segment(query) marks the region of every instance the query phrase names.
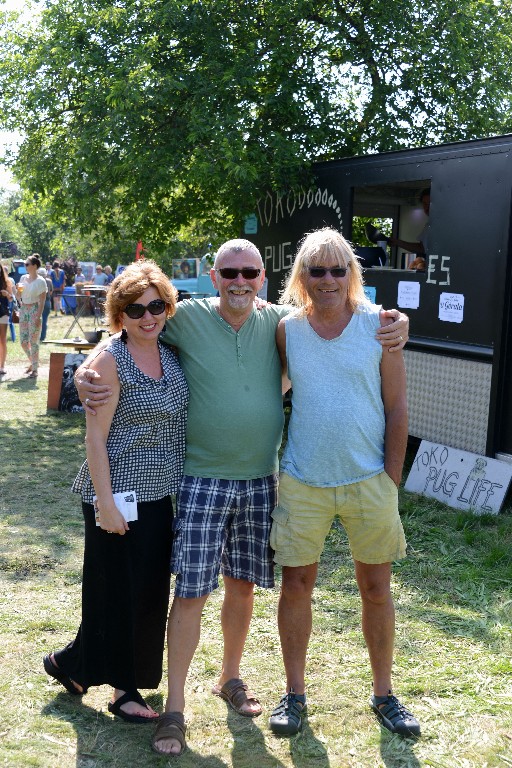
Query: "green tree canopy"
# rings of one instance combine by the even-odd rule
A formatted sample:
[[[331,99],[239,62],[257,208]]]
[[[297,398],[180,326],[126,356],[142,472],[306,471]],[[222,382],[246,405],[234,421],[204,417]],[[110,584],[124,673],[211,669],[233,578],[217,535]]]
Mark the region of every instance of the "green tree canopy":
[[[114,266],[128,263],[134,260],[136,244],[126,233],[120,232],[116,238],[92,230],[85,235],[67,222],[57,224],[53,221],[47,205],[41,199],[37,199],[20,190],[10,191],[0,189],[0,242],[15,242],[18,251],[17,256],[22,258],[34,252],[39,253],[44,261],[56,259],[60,261],[74,260],[79,261],[96,261],[104,265],[108,263]],[[10,254],[4,249],[4,259]]]
[[[233,233],[265,189],[280,190],[309,183],[309,165],[313,161],[507,132],[510,122],[512,25],[511,0],[393,0],[147,0],[46,0],[38,24],[4,23],[0,77],[4,122],[25,136],[14,170],[25,189],[44,198],[55,216],[86,231],[94,229],[117,235],[121,227],[155,248],[163,248],[182,225],[198,222],[219,237]]]

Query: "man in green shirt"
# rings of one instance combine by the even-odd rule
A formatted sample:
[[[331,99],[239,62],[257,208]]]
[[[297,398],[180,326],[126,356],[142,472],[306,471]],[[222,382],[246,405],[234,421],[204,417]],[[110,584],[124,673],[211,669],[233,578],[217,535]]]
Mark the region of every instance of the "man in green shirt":
[[[263,262],[257,249],[247,241],[230,241],[219,248],[211,278],[219,293],[219,299],[182,302],[163,339],[179,347],[180,361],[191,390],[187,427],[187,447],[183,480],[179,495],[173,547],[172,569],[176,576],[176,588],[168,626],[169,694],[164,717],[153,738],[153,748],[162,753],[180,751],[182,742],[174,715],[184,711],[184,690],[187,673],[199,639],[201,614],[208,596],[218,585],[218,573],[222,571],[225,593],[221,619],[224,641],[222,673],[212,692],[225,698],[241,715],[256,716],[262,712],[259,702],[240,679],[240,662],[252,614],[254,586],[273,587],[273,561],[269,544],[270,514],[277,501],[277,456],[283,425],[281,366],[275,343],[275,329],[287,310],[274,305],[257,312],[253,303],[264,282]]]
[[[180,302],[162,339],[177,347],[190,392],[184,477],[177,501],[172,569],[176,576],[175,595],[169,618],[168,635],[169,690],[166,707],[153,738],[153,749],[162,754],[180,754],[184,747],[184,691],[187,673],[199,640],[202,610],[209,594],[218,585],[218,572],[222,572],[225,592],[221,618],[224,642],[223,669],[213,692],[228,701],[239,714],[253,717],[261,714],[260,704],[240,678],[240,662],[252,614],[254,585],[273,587],[273,561],[269,544],[270,514],[276,503],[278,452],[283,424],[281,366],[275,343],[276,326],[290,308],[270,305],[258,312],[254,303],[264,280],[263,263],[258,249],[247,240],[231,240],[221,246],[210,274],[219,298]],[[80,399],[100,406],[104,389],[97,385],[87,385],[83,376],[76,376]],[[407,320],[402,314],[398,322],[385,328],[387,344],[404,343],[400,335],[406,338]]]

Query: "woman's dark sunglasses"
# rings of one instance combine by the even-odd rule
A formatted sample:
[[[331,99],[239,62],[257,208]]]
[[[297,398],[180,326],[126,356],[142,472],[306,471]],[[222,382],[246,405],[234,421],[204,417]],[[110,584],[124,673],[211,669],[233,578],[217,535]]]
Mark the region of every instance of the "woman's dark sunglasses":
[[[244,268],[240,269],[232,268],[220,268],[215,271],[219,272],[224,279],[236,279],[240,273],[244,279],[249,280],[255,279],[261,274],[261,269],[255,268]]]
[[[325,276],[328,271],[333,278],[341,278],[345,276],[347,272],[348,267],[337,267],[327,268],[317,266],[319,267],[309,267],[308,270],[311,277],[316,278],[321,278]]]
[[[126,306],[123,311],[130,319],[141,319],[145,313],[146,309],[154,316],[160,315],[165,311],[166,303],[161,299],[152,301],[147,305],[137,303],[133,303]]]

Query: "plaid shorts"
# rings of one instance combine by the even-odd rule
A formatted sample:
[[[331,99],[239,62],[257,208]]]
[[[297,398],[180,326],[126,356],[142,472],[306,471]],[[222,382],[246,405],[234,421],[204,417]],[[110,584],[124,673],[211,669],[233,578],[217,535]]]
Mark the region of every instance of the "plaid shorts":
[[[278,474],[273,474],[266,477],[249,480],[230,480],[184,476],[177,497],[177,508],[174,523],[174,536],[171,569],[176,576],[175,595],[179,597],[192,598],[210,594],[218,585],[219,572],[229,577],[244,580],[265,588],[274,587],[273,566],[273,553],[269,544],[271,513],[277,502]]]

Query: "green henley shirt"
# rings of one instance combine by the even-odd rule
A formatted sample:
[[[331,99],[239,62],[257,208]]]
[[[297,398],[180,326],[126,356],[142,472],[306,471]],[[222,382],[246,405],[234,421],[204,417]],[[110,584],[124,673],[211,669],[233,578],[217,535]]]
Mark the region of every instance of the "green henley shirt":
[[[184,473],[191,476],[240,480],[263,477],[278,471],[277,454],[282,437],[283,415],[281,388],[281,366],[275,342],[275,332],[280,319],[290,312],[290,307],[272,305],[260,311],[255,309],[237,333],[218,313],[213,299],[180,301],[174,317],[168,321],[161,340],[178,348],[180,362],[188,384],[190,394],[187,425],[187,440]]]

